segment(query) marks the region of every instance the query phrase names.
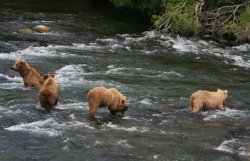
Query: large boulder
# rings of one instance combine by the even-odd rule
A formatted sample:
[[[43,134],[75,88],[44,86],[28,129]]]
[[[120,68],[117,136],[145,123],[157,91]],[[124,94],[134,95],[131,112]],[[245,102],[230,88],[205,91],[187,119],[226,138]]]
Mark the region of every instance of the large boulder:
[[[43,25],[38,25],[34,27],[33,30],[40,33],[51,32],[51,28],[47,26]]]

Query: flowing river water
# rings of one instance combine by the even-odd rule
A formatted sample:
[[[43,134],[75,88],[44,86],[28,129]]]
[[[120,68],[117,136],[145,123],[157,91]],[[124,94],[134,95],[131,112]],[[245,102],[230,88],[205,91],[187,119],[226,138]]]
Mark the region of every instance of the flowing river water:
[[[1,0],[0,5],[0,139],[0,160],[56,160],[60,161],[79,160],[135,160],[162,160],[227,161],[250,160],[250,49],[250,45],[244,45],[232,47],[225,47],[211,41],[198,40],[179,37],[173,37],[152,31],[148,31],[142,16],[137,16],[129,11],[121,11],[113,8],[108,3],[88,1],[62,1],[57,0],[49,1],[45,0],[36,2],[32,0]],[[24,87],[22,77],[10,68],[18,58],[24,59],[42,74],[48,73],[54,73],[59,89],[59,102],[55,112],[47,113],[41,110],[36,89]],[[127,97],[129,108],[124,114],[111,115],[107,109],[100,109],[97,113],[95,120],[88,120],[88,104],[86,98],[88,91],[96,86],[115,87]],[[217,88],[229,90],[229,97],[226,103],[226,111],[206,111],[195,115],[191,113],[189,102],[190,95],[199,89],[216,90]],[[31,27],[41,24],[52,27],[53,31],[49,33],[22,34],[17,31],[22,28]]]

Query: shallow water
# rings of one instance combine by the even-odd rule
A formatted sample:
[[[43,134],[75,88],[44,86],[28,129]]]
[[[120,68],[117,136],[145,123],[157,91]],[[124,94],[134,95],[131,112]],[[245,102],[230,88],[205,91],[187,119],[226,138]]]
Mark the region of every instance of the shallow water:
[[[0,160],[109,160],[230,160],[250,160],[250,113],[249,109],[250,85],[250,45],[244,45],[233,47],[224,47],[213,42],[175,37],[151,31],[143,32],[148,28],[139,16],[113,9],[106,3],[85,1],[81,2],[53,1],[49,8],[46,0],[34,4],[29,0],[21,2],[0,1],[0,124],[1,128],[0,147]],[[59,103],[55,112],[47,113],[41,110],[38,101],[38,94],[35,89],[24,87],[21,76],[10,68],[18,58],[24,59],[42,74],[49,72],[54,74],[59,87]],[[92,88],[99,85],[118,88],[127,98],[129,105],[128,111],[123,115],[112,116],[107,109],[99,109],[95,120],[91,121],[88,118],[88,105],[86,99],[87,92]],[[198,89],[216,90],[217,88],[228,89],[229,95],[225,112],[215,111],[202,112],[196,115],[191,114],[189,103],[189,96]],[[52,33],[42,34],[36,33],[28,35],[18,33],[18,29],[35,26],[39,24],[44,24],[53,27]]]

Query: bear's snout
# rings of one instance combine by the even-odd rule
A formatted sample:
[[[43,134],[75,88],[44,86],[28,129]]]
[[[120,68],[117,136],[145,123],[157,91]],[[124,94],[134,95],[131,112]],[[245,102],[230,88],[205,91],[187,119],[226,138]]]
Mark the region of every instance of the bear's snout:
[[[126,110],[127,112],[128,106],[124,106],[124,108],[121,112],[123,115]]]

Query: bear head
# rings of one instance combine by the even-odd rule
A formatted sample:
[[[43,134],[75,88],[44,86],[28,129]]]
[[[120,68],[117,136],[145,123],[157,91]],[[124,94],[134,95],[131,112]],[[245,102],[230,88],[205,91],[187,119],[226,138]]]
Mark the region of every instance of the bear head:
[[[54,74],[45,74],[43,77],[43,79],[39,81],[42,85],[46,80],[50,79],[54,79]]]
[[[30,68],[26,61],[19,59],[18,59],[15,63],[11,68],[11,69],[16,71],[21,72],[28,68]]]
[[[127,103],[126,105],[126,97],[122,97],[120,100],[120,101],[118,105],[119,108],[122,114],[123,113],[128,109]]]
[[[216,91],[224,96],[224,100],[226,100],[228,97],[228,90],[225,90],[217,89],[218,90]]]

